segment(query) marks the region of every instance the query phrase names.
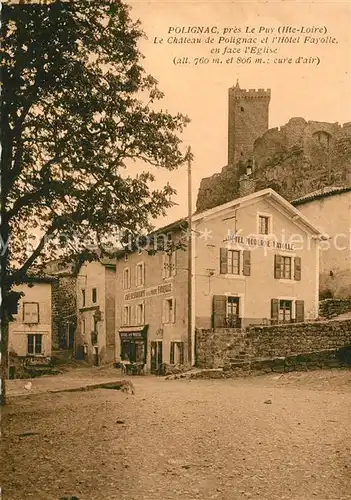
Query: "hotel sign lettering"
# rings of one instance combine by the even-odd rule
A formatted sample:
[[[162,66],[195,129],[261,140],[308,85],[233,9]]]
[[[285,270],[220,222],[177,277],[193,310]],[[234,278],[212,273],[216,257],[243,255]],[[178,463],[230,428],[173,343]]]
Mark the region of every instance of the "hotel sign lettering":
[[[141,298],[145,298],[162,295],[167,293],[172,292],[172,283],[166,283],[168,284],[163,284],[153,287],[146,288],[142,290],[138,290],[133,292],[126,293],[124,296],[125,301],[137,299]]]
[[[222,241],[229,243],[234,243],[241,244],[252,247],[264,247],[283,250],[294,250],[293,244],[285,242],[279,242],[275,240],[262,239],[258,237],[249,237],[239,236],[232,234],[228,236]]]

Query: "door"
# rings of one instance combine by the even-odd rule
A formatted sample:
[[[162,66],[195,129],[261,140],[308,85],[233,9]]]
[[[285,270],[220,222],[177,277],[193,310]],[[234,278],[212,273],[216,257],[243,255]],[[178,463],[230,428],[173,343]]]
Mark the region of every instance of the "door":
[[[232,296],[228,296],[227,301],[227,312],[226,317],[227,321],[227,326],[231,328],[240,328],[239,307],[240,299],[241,298]]]
[[[152,341],[151,344],[151,373],[155,374],[159,373],[159,371],[163,362],[162,352],[163,348],[163,342],[161,341]]]
[[[75,329],[73,324],[69,324],[68,341],[68,349],[72,349],[74,348],[75,334]]]
[[[99,366],[99,360],[98,347],[96,346],[94,346],[93,351],[93,363],[95,366]]]

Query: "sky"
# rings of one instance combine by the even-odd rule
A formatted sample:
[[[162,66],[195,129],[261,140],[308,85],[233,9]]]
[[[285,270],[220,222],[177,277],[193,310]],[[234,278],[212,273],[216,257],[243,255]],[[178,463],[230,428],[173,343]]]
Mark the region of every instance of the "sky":
[[[351,121],[351,61],[350,57],[351,1],[318,2],[286,1],[204,1],[130,0],[132,20],[141,20],[142,27],[148,38],[140,43],[140,49],[145,57],[143,63],[144,69],[158,80],[160,88],[165,94],[161,107],[173,113],[181,112],[189,116],[191,120],[183,135],[184,149],[190,144],[193,153],[192,178],[193,209],[195,209],[197,192],[202,178],[220,172],[227,162],[227,104],[228,89],[239,81],[241,88],[271,88],[269,127],[278,127],[285,124],[291,117],[301,116],[308,120],[345,123]],[[279,45],[279,57],[320,57],[320,64],[314,64],[212,64],[211,47],[236,46],[224,42],[220,45],[167,43],[169,36],[198,36],[168,33],[170,28],[187,29],[192,26],[217,26],[218,30],[252,27],[269,29],[281,26],[304,28],[310,30],[316,28],[327,29],[326,37],[335,37],[338,43],[303,43]],[[156,170],[156,187],[169,182],[177,191],[174,201],[178,204],[168,211],[167,217],[155,221],[156,228],[187,215],[187,171],[185,166],[173,172]],[[186,64],[174,64],[173,60],[188,56],[190,62]],[[195,58],[209,58],[208,64],[194,64]],[[138,164],[131,167],[131,172],[146,167]],[[164,39],[164,43],[154,43],[155,37]],[[225,36],[244,36],[233,33]]]

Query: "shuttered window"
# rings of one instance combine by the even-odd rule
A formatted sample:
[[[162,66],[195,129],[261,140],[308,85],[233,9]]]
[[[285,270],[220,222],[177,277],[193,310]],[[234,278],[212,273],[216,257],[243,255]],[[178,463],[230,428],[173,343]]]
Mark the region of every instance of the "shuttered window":
[[[292,257],[287,256],[275,255],[274,258],[274,277],[277,279],[292,279]]]
[[[259,234],[266,235],[270,234],[269,233],[269,217],[267,216],[259,216]]]
[[[138,303],[136,307],[136,324],[140,325],[144,324],[144,314],[145,316],[144,307],[144,303]]]
[[[131,283],[131,279],[130,272],[129,268],[125,268],[123,274],[123,288],[126,289],[130,288]]]
[[[163,257],[163,277],[164,279],[169,278],[176,275],[176,251],[172,251],[174,252],[166,252]]]
[[[31,334],[27,336],[27,353],[30,354],[42,354],[42,335],[40,334]]]
[[[290,300],[280,300],[279,305],[279,322],[291,322],[292,318],[292,301]]]
[[[228,250],[227,253],[227,258],[228,262],[227,267],[227,273],[232,274],[236,274],[236,275],[240,274],[240,251],[232,250]]]
[[[164,304],[164,323],[174,323],[175,321],[175,299],[171,298],[169,299],[165,299]]]
[[[228,274],[241,275],[241,252],[238,250],[233,250],[225,248],[220,248],[220,274]],[[245,276],[250,276],[251,272],[251,252],[248,250],[244,250],[242,254],[242,263],[243,261],[242,270],[242,274]]]
[[[144,263],[138,263],[136,267],[136,286],[141,286],[145,284],[145,267]]]
[[[39,323],[39,303],[29,302],[24,302],[23,305],[23,322],[26,323],[32,324]]]

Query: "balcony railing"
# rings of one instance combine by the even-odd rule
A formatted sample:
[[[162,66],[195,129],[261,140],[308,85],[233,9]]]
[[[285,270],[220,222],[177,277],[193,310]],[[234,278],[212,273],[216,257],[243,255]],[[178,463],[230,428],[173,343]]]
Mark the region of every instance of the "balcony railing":
[[[224,323],[225,328],[241,328],[242,324],[242,319],[239,317],[235,315],[230,315],[226,317],[225,316]]]

